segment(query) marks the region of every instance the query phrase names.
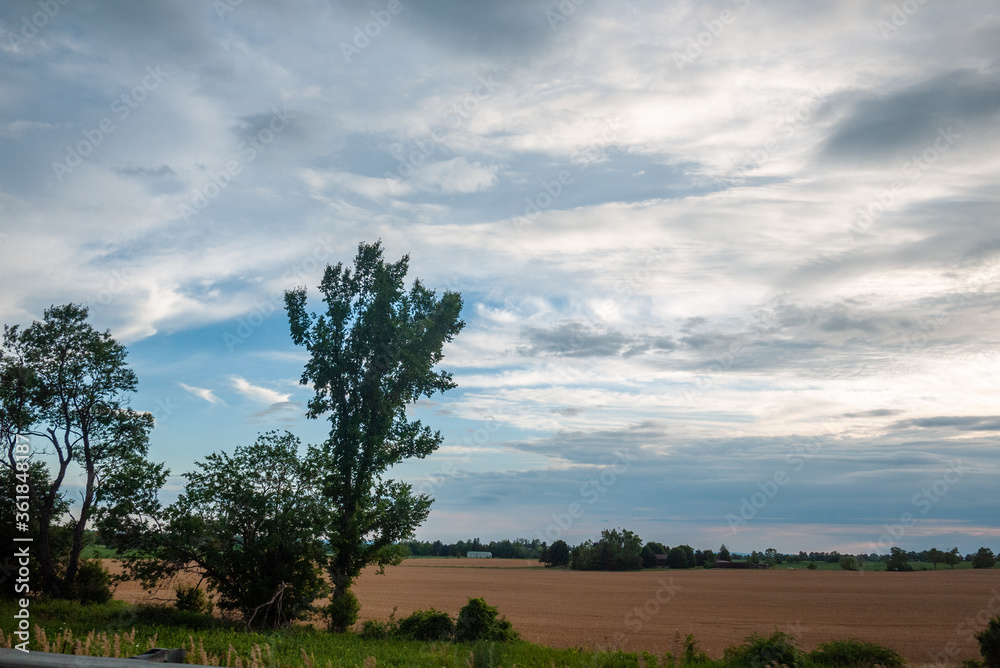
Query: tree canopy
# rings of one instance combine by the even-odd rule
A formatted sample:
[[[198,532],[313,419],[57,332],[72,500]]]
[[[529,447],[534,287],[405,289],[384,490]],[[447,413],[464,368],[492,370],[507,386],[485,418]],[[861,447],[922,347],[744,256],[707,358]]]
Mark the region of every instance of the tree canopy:
[[[137,387],[137,377],[126,363],[126,349],[107,332],[98,332],[87,322],[88,308],[74,304],[46,308],[43,319],[22,330],[17,326],[5,326],[0,362],[0,439],[8,453],[4,463],[8,474],[16,473],[15,453],[19,439],[32,439],[32,457],[49,457],[52,464],[36,470],[29,492],[32,520],[38,531],[33,550],[41,575],[41,590],[54,597],[73,596],[87,522],[114,517],[121,522],[156,494],[168,474],[162,466],[146,461],[149,431],[154,427],[151,415],[129,408],[130,397]],[[70,504],[63,488],[73,465],[79,466],[83,480],[79,505]],[[68,546],[62,551],[57,536],[68,511]]]
[[[388,469],[406,459],[427,457],[441,444],[442,435],[406,415],[406,407],[421,398],[456,387],[449,372],[434,370],[443,358],[443,347],[463,328],[461,295],[447,290],[440,298],[417,279],[408,291],[404,285],[409,260],[408,255],[393,263],[385,262],[381,242],[359,245],[353,270],[342,265],[327,266],[319,288],[326,309],[320,314],[307,312],[307,289],[297,288],[284,293],[293,343],[304,346],[310,354],[300,381],[315,391],[308,405],[308,418],[324,418],[330,422],[329,437],[318,449],[322,494],[332,513],[324,531],[330,553],[328,567],[334,590],[329,612],[331,628],[342,631],[352,620],[351,604],[340,601],[367,564],[385,565],[398,562],[399,550],[395,544],[412,536],[414,529],[427,517],[432,499],[426,494],[414,494],[410,485],[385,478]]]

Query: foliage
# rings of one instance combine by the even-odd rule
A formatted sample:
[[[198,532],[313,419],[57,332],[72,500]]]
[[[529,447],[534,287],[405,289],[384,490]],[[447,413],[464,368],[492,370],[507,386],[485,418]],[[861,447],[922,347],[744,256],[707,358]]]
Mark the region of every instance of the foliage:
[[[976,569],[988,569],[993,568],[996,564],[996,557],[991,549],[986,547],[980,547],[976,554],[972,558],[972,566]]]
[[[732,559],[730,552],[724,544],[722,544],[718,554],[717,559],[723,561],[731,561]]]
[[[323,609],[323,614],[331,631],[341,632],[353,626],[357,620],[360,604],[355,594],[348,590],[343,592],[341,596],[331,598],[329,603]]]
[[[178,610],[191,612],[199,614],[211,614],[214,609],[214,605],[203,589],[195,585],[188,585],[178,584],[175,589],[175,602],[174,607]]]
[[[694,553],[691,547],[686,545],[682,545],[670,549],[667,553],[667,565],[671,568],[683,569],[695,567],[696,563]]]
[[[794,640],[791,636],[783,632],[776,631],[768,638],[755,633],[747,637],[742,645],[728,648],[724,652],[724,658],[729,666],[736,668],[758,668],[774,665],[782,665],[792,668],[796,668],[803,665],[803,652],[796,647]]]
[[[300,381],[316,390],[308,405],[308,418],[324,417],[330,421],[329,439],[318,449],[318,468],[324,502],[331,511],[322,532],[328,539],[328,570],[332,581],[334,599],[344,596],[365,565],[398,563],[401,553],[396,543],[411,537],[415,528],[427,517],[432,499],[426,494],[414,494],[411,485],[383,478],[388,470],[405,459],[426,457],[437,449],[443,437],[405,414],[408,403],[456,387],[449,372],[433,370],[443,358],[442,348],[465,326],[459,317],[463,302],[459,293],[447,292],[439,299],[417,279],[408,293],[402,284],[408,269],[408,255],[393,263],[384,262],[381,243],[359,245],[353,272],[341,264],[326,267],[320,288],[326,308],[321,315],[306,312],[306,288],[297,288],[284,293],[293,343],[305,346],[310,356]]]
[[[861,569],[861,565],[856,557],[849,555],[845,555],[840,559],[839,564],[842,570],[853,571],[858,571]]]
[[[693,634],[686,634],[683,639],[682,646],[682,665],[690,666],[708,663],[710,660],[707,654],[701,648]]]
[[[126,556],[127,573],[140,577],[148,588],[160,579],[193,568],[206,579],[211,590],[218,593],[220,609],[238,612],[247,624],[254,627],[277,626],[309,615],[314,600],[326,592],[321,565],[326,552],[318,531],[325,523],[327,513],[314,472],[316,451],[299,456],[300,440],[288,432],[273,431],[260,435],[253,445],[237,447],[232,455],[215,452],[196,464],[198,470],[185,474],[188,483],[177,502],[164,511],[165,531],[154,535],[142,549]]]
[[[975,637],[980,647],[980,652],[983,659],[983,663],[986,668],[1000,668],[1000,616],[995,616],[988,623],[986,628],[976,634]]]
[[[8,472],[29,475],[15,463],[26,436],[45,444],[42,453],[33,442],[34,454],[54,455],[53,468],[29,487],[29,505],[36,514],[30,521],[37,526],[32,552],[39,565],[39,590],[53,597],[65,597],[86,590],[74,586],[81,564],[84,535],[88,524],[97,521],[128,527],[145,511],[156,505],[155,498],[167,475],[162,466],[146,461],[149,431],[153,428],[153,416],[130,409],[128,400],[137,387],[137,378],[126,362],[126,349],[107,332],[98,332],[87,322],[88,308],[74,304],[46,308],[43,319],[22,330],[17,326],[5,326],[0,358],[0,442],[7,451],[3,463]],[[64,553],[56,544],[66,500],[62,486],[75,464],[83,475],[79,503],[72,513],[69,545]],[[128,496],[118,493],[126,487],[132,493]]]
[[[597,570],[618,571],[639,570],[642,566],[641,548],[642,542],[638,535],[628,530],[616,528],[602,530],[601,539],[596,543],[587,541],[573,549],[570,556],[570,568],[580,570]]]
[[[542,561],[549,566],[556,567],[568,567],[570,564],[570,550],[568,544],[563,540],[560,539],[553,542],[552,546],[546,548],[545,557]]]
[[[809,659],[814,663],[824,667],[843,668],[901,668],[905,665],[905,661],[901,655],[894,650],[883,647],[875,643],[851,639],[820,644],[818,648],[808,655]]]
[[[103,567],[99,560],[93,559],[81,559],[70,597],[84,604],[104,604],[112,599],[111,582],[109,571]]]
[[[11,546],[16,545],[14,538],[26,534],[22,531],[16,531],[16,513],[18,501],[18,486],[27,483],[30,489],[35,490],[47,489],[52,484],[46,467],[42,462],[32,461],[28,467],[28,472],[17,471],[22,474],[20,479],[16,476],[16,472],[6,467],[0,468],[0,544]],[[64,525],[52,523],[48,532],[50,553],[56,564],[65,564],[72,542],[72,527]],[[27,585],[23,583],[19,585],[13,577],[2,578],[2,587],[0,597],[13,599],[22,596],[26,591]],[[38,507],[30,502],[27,508],[28,518],[28,535],[38,537],[40,527]],[[38,583],[41,579],[41,567],[38,559],[30,559],[28,565],[30,583]],[[55,516],[62,517],[68,512],[70,506],[60,491],[57,497],[53,512]]]
[[[812,562],[809,562],[807,569],[812,570],[817,570],[818,567],[817,567],[816,563]]]
[[[460,610],[455,627],[455,639],[459,642],[469,642],[483,640],[498,642],[505,642],[519,640],[519,635],[512,627],[511,623],[504,617],[498,617],[498,609],[494,606],[490,606],[481,598],[469,598],[467,605]]]
[[[454,636],[455,624],[448,613],[439,611],[432,608],[426,611],[418,610],[398,622],[398,632],[401,637],[417,640],[429,641],[450,640]]]
[[[913,569],[909,562],[908,554],[898,547],[891,547],[890,553],[886,568],[887,571],[902,572],[912,571]]]
[[[655,568],[658,564],[656,559],[656,555],[661,554],[668,554],[669,548],[662,544],[654,541],[650,541],[645,544],[640,553],[643,568]]]

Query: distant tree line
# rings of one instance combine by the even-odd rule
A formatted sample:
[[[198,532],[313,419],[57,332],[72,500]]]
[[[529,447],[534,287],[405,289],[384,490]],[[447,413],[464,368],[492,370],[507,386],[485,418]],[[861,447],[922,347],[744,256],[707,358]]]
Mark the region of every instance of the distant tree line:
[[[537,539],[518,538],[513,540],[506,539],[484,543],[478,538],[471,538],[464,541],[460,540],[454,543],[444,543],[439,540],[433,542],[412,540],[401,543],[405,555],[423,557],[465,557],[469,551],[491,552],[494,558],[515,559],[537,559],[541,556],[544,543]]]
[[[836,563],[846,570],[862,570],[865,563],[885,563],[888,571],[912,570],[911,562],[931,563],[936,568],[942,564],[951,567],[963,562],[971,562],[974,568],[994,568],[998,557],[990,548],[982,547],[974,554],[961,555],[956,547],[947,552],[936,548],[920,551],[906,551],[894,546],[888,554],[845,554],[838,551],[781,553],[774,548],[734,555],[723,543],[717,553],[710,549],[695,549],[686,544],[671,547],[656,541],[643,542],[637,534],[627,529],[616,528],[603,530],[598,541],[588,540],[573,547],[560,539],[549,545],[545,542],[521,538],[484,543],[478,538],[449,543],[412,540],[401,544],[404,553],[414,556],[463,557],[470,551],[488,551],[496,558],[535,559],[551,567],[567,567],[574,570],[599,570],[622,571],[661,567],[679,569],[715,567],[717,561],[731,562],[752,567],[773,567],[785,564],[812,563]]]

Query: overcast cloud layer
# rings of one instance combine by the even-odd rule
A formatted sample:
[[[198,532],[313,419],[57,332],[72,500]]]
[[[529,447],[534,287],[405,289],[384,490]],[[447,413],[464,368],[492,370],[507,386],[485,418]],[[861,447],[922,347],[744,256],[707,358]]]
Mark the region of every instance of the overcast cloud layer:
[[[309,441],[323,438],[323,425],[303,419],[308,391],[296,384],[305,358],[291,343],[280,294],[295,285],[317,286],[325,262],[352,261],[358,242],[383,239],[390,260],[409,252],[412,278],[464,294],[466,327],[444,360],[460,387],[414,409],[447,438],[439,453],[398,472],[437,498],[421,538],[561,537],[575,543],[617,525],[662,542],[715,548],[886,552],[890,546],[999,549],[1000,301],[1000,10],[995,2],[783,2],[438,1],[141,3],[4,2],[0,20],[0,322],[28,324],[53,303],[86,302],[95,324],[127,343],[142,388],[133,405],[156,415],[153,455],[173,468],[170,496],[197,457],[251,441],[259,431],[288,427]]]

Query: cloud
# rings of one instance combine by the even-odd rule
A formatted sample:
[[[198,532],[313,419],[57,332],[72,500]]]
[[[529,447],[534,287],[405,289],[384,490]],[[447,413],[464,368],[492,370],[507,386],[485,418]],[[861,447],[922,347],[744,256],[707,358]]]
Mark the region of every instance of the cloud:
[[[927,80],[885,93],[862,92],[846,93],[830,105],[843,104],[848,110],[844,118],[837,123],[823,149],[823,157],[851,161],[895,161],[911,152],[920,152],[938,140],[938,132],[954,125],[955,132],[962,132],[965,127],[995,120],[1000,108],[1000,74],[964,69],[939,74]]]
[[[271,405],[289,403],[291,393],[285,394],[266,388],[253,385],[243,378],[239,376],[233,376],[231,380],[233,387],[240,393],[254,401]]]
[[[522,330],[521,337],[528,342],[517,349],[519,353],[526,356],[551,355],[574,357],[619,356],[627,357],[647,352],[668,351],[675,349],[676,345],[670,336],[638,335],[630,335],[608,328],[602,328],[578,322],[566,322],[547,328],[529,327]]]
[[[202,399],[211,404],[216,404],[223,403],[210,389],[195,387],[182,382],[178,383],[184,390]]]
[[[953,428],[959,431],[1000,431],[1000,416],[941,416],[937,417],[930,417],[916,418],[900,421],[893,425],[898,428]]]

